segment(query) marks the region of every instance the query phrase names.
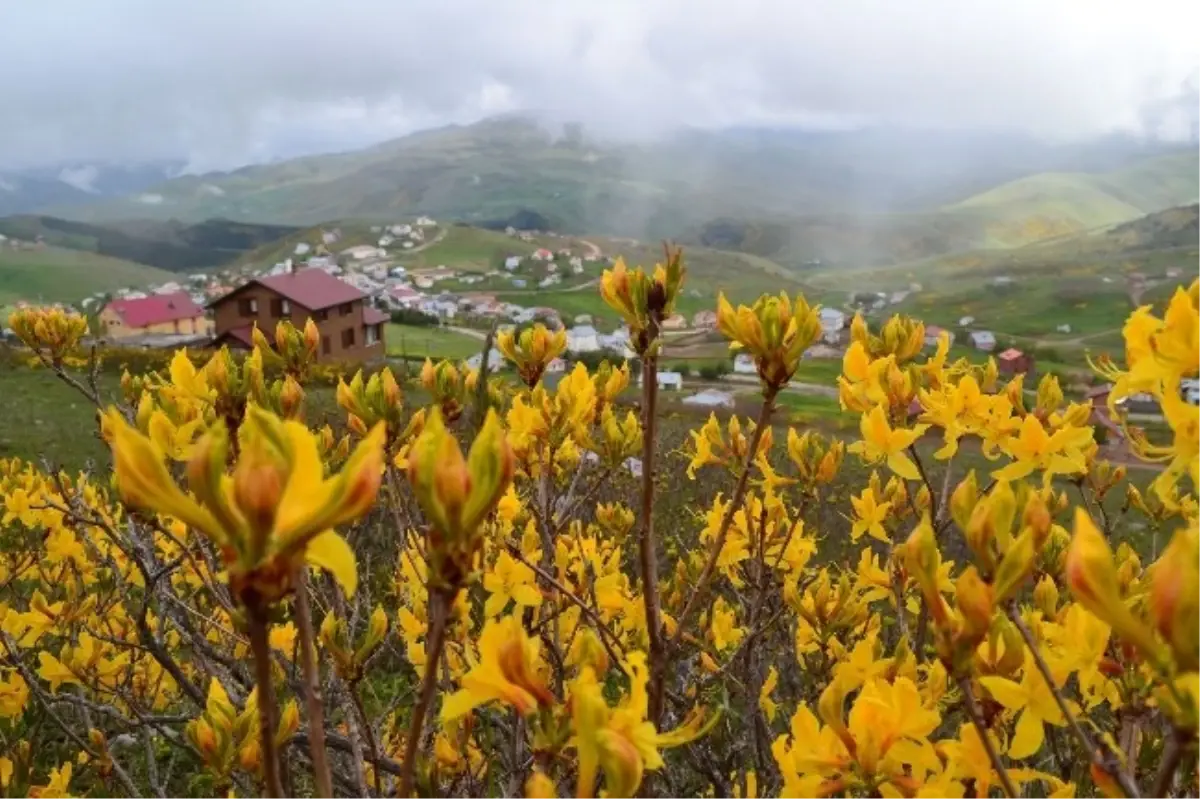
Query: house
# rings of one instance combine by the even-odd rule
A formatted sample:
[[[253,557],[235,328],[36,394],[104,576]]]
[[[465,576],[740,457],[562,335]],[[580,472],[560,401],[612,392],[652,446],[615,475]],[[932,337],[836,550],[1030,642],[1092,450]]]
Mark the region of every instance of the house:
[[[1011,376],[1018,374],[1024,374],[1032,372],[1034,368],[1034,359],[1032,355],[1023,352],[1015,348],[1010,348],[999,354],[997,363],[1000,374]]]
[[[556,263],[551,262],[546,265],[545,270],[547,274],[554,274],[558,271],[558,267]]]
[[[844,311],[834,308],[820,308],[819,317],[822,333],[822,338],[829,343],[838,343],[842,335],[842,331],[846,325],[846,316]]]
[[[544,261],[552,261],[554,257],[553,251],[543,248],[537,248],[531,256],[533,260]]]
[[[432,278],[424,275],[416,276],[414,282],[417,288],[428,289],[433,287],[435,282]]]
[[[511,280],[511,284],[514,288],[523,289],[527,287],[527,280],[520,278],[515,278]]]
[[[996,345],[996,340],[994,334],[989,331],[972,331],[969,336],[972,345],[975,349],[986,352],[992,352]]]
[[[511,272],[519,268],[523,259],[519,256],[510,256],[505,259],[504,266],[505,269]]]
[[[560,276],[556,274],[550,274],[538,283],[539,287],[544,288],[559,284],[561,280]]]
[[[658,371],[656,374],[658,387],[661,391],[666,389],[680,391],[683,387],[682,374],[678,372],[668,371]]]
[[[713,389],[705,389],[692,396],[683,399],[682,404],[710,408],[722,407],[731,409],[735,407],[735,400],[731,393]]]
[[[960,318],[958,324],[961,327],[968,327],[972,325],[975,321],[975,317],[968,315]]]
[[[454,319],[457,314],[458,308],[456,302],[448,300],[436,299],[423,299],[417,307],[423,313],[444,320],[449,320]]]
[[[322,244],[329,245],[336,243],[341,237],[341,233],[340,228],[328,231],[321,231]]]
[[[408,224],[398,224],[390,227],[391,234],[396,237],[407,236],[412,232],[412,226]]]
[[[1171,279],[1176,279],[1182,276],[1182,270],[1177,267],[1170,267],[1165,270],[1165,277]]]
[[[711,310],[703,310],[696,313],[692,319],[692,327],[701,330],[710,330],[715,329],[717,322],[717,316],[715,312]]]
[[[1072,328],[1070,324],[1066,323],[1056,325],[1056,331],[1060,333],[1068,334],[1072,332]]]
[[[1200,380],[1193,378],[1185,378],[1180,381],[1180,392],[1184,401],[1194,406],[1200,405]]]
[[[295,255],[305,255],[309,253],[312,247],[306,242],[300,242],[295,245],[293,253]]]
[[[626,358],[633,358],[636,354],[632,348],[629,331],[627,327],[620,327],[611,334],[598,336],[598,341],[601,349],[611,352]]]
[[[187,293],[181,291],[138,298],[127,297],[110,302],[99,314],[99,320],[108,337],[118,339],[151,334],[186,334],[199,336],[210,335],[213,330],[212,321],[206,317],[204,309],[195,303]]]
[[[955,338],[955,334],[936,325],[929,325],[925,327],[924,347],[937,347],[940,336],[944,333],[948,338],[948,344],[953,345]]]
[[[360,245],[348,248],[342,251],[341,254],[355,260],[364,260],[370,258],[381,256],[380,249],[372,245]],[[382,252],[382,257],[386,257],[386,252]]]
[[[566,334],[567,342],[567,350],[574,353],[596,352],[600,350],[600,346],[596,329],[590,325],[578,325],[569,329]]]
[[[682,314],[676,313],[663,320],[661,324],[662,329],[667,330],[681,330],[687,328],[687,319]]]
[[[406,308],[412,308],[419,304],[424,298],[424,295],[407,285],[397,285],[389,288],[385,295],[386,299],[393,307]]]
[[[429,217],[424,215],[423,215],[416,218],[415,224],[420,227],[430,227],[437,225],[436,221]]]
[[[318,269],[305,269],[286,274],[254,278],[211,303],[218,343],[247,348],[252,346],[251,332],[255,324],[272,341],[276,324],[285,319],[301,329],[311,317],[320,332],[319,360],[363,360],[381,357],[385,354],[384,327],[389,318],[387,314],[368,305],[365,294],[353,286]]]
[[[505,368],[506,364],[504,356],[497,350],[493,348],[488,350],[488,372],[494,372],[499,371]],[[469,369],[476,370],[480,369],[482,362],[482,353],[477,353],[466,359],[465,363]]]
[[[435,267],[436,268],[417,270],[413,270],[411,273],[414,278],[426,278],[433,283],[439,282],[457,277],[457,272],[442,265]]]
[[[733,368],[735,373],[740,374],[757,374],[757,367],[753,356],[747,353],[743,353],[736,356],[734,360],[734,364]]]
[[[555,358],[547,365],[545,371],[546,373],[555,374],[565,373],[567,364],[564,358]]]
[[[583,313],[585,314],[580,314],[574,317],[573,322],[577,325],[590,325],[594,322],[590,314]]]

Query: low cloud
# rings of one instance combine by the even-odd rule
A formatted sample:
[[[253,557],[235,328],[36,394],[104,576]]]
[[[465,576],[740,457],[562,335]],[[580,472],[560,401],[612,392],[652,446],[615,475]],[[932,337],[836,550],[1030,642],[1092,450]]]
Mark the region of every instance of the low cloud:
[[[607,135],[648,136],[683,125],[848,125],[866,121],[957,127],[1005,127],[1053,138],[1077,138],[1118,130],[1177,137],[1194,132],[1200,66],[1192,39],[1200,18],[1195,3],[1145,0],[1134,6],[1073,0],[910,0],[842,0],[836,3],[748,0],[738,3],[709,0],[512,0],[325,0],[107,0],[58,0],[52,3],[10,3],[0,14],[0,167],[92,159],[185,158],[196,171],[369,144],[422,128],[530,108],[577,120]]]

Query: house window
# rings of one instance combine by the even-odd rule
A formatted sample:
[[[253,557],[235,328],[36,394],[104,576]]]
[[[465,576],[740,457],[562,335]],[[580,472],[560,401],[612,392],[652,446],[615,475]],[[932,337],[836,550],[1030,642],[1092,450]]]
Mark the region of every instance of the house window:
[[[321,340],[322,353],[326,355],[331,354],[331,340],[327,337],[322,337]]]
[[[353,307],[353,303],[345,303],[339,306],[339,314],[342,316],[347,316],[351,314]]]
[[[314,315],[315,319],[319,322],[326,321],[328,318],[328,310],[317,310]]]
[[[248,298],[244,299],[239,299],[238,304],[239,314],[244,317],[256,315],[258,310],[257,305],[257,300],[254,298]]]
[[[291,311],[288,299],[271,299],[271,315],[276,318],[280,318],[289,316]]]
[[[379,342],[379,325],[370,325],[365,327],[365,338],[364,342],[365,346],[371,346]]]
[[[341,341],[343,348],[351,348],[355,346],[355,332],[353,328],[348,328],[342,331]]]

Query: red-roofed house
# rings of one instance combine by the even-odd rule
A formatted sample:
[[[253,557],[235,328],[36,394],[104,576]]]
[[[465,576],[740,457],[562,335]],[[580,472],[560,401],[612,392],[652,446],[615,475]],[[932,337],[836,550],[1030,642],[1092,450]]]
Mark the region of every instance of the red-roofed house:
[[[365,360],[384,356],[384,328],[389,316],[367,305],[365,293],[320,269],[304,269],[282,274],[255,278],[209,304],[213,311],[218,342],[237,347],[250,347],[252,327],[256,324],[271,342],[274,337],[274,330],[279,321],[288,318],[296,327],[303,327],[309,318],[313,319],[321,335],[319,360]]]
[[[106,336],[116,339],[149,334],[178,334],[202,336],[212,334],[213,324],[205,315],[205,310],[194,302],[187,293],[181,291],[162,295],[153,295],[136,299],[118,299],[111,302],[99,313],[99,320],[104,328]]]
[[[1014,348],[1010,348],[997,355],[997,366],[1000,374],[1011,376],[1033,372],[1034,366],[1033,356]]]

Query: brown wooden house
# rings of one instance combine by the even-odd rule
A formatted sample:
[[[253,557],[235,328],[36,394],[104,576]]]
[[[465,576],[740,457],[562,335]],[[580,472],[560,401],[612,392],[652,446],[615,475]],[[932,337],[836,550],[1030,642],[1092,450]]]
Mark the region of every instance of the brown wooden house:
[[[216,344],[242,348],[252,348],[252,329],[255,324],[273,342],[275,326],[286,318],[300,329],[311,316],[321,335],[319,361],[343,360],[360,361],[383,357],[385,353],[384,330],[388,315],[368,305],[366,295],[355,287],[319,269],[305,269],[282,274],[255,278],[210,303],[214,318]]]
[[[998,354],[997,361],[998,373],[1010,377],[1019,374],[1032,374],[1035,368],[1034,357],[1030,354],[1014,348],[1010,348]]]

